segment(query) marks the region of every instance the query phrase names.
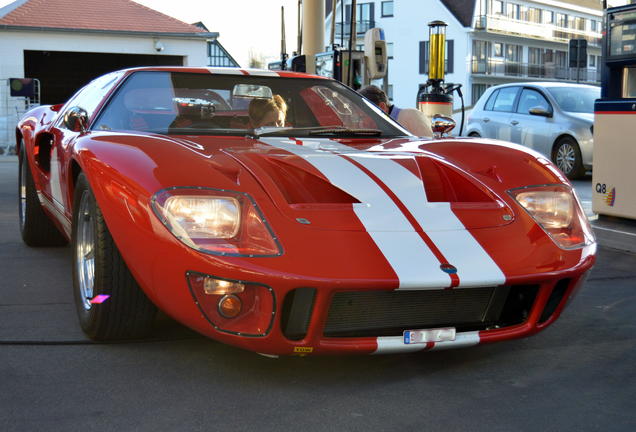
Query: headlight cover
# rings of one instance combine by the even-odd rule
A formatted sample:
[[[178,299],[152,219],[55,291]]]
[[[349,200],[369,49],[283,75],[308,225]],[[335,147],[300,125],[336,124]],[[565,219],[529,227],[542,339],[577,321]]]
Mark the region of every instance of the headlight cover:
[[[175,237],[190,247],[201,252],[226,256],[277,256],[282,254],[282,249],[276,237],[252,198],[246,193],[210,188],[195,187],[175,187],[159,191],[152,197],[151,204],[156,215]]]
[[[551,185],[531,186],[509,190],[508,192],[520,205],[538,224],[560,248],[569,250],[581,248],[593,242],[594,238],[591,228],[572,189],[566,185],[560,184]]]

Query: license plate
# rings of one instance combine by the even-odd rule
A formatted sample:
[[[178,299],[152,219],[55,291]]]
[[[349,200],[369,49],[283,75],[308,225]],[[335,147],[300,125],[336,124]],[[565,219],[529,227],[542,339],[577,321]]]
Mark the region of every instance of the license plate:
[[[454,341],[456,337],[456,328],[438,328],[436,329],[410,330],[405,330],[403,334],[404,340],[404,344],[413,344],[433,342]]]

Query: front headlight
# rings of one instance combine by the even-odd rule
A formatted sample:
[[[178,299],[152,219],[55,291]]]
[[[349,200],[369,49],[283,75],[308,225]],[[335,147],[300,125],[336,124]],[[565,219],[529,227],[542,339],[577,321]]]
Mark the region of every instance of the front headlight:
[[[256,204],[248,194],[238,192],[208,188],[176,187],[160,191],[152,197],[152,208],[157,216],[175,237],[190,247],[205,253],[234,256],[269,256],[280,255],[282,251],[271,229],[267,224]]]
[[[556,185],[533,186],[509,190],[509,193],[539,225],[560,248],[567,249],[576,249],[592,243],[594,238],[588,222],[571,188],[565,185]]]
[[[164,205],[164,214],[180,236],[191,238],[232,238],[237,234],[240,223],[240,206],[237,199],[228,197],[205,197],[184,195],[186,196],[172,196],[167,199]]]

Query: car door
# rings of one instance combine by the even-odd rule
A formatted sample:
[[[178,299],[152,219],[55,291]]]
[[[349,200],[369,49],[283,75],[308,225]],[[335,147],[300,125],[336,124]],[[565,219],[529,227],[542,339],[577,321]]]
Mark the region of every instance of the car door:
[[[68,112],[75,108],[80,108],[85,111],[90,120],[102,103],[105,97],[112,89],[117,80],[122,76],[124,72],[118,71],[98,78],[88,84],[79,91],[65,104],[57,118],[51,131],[52,138],[50,145],[50,168],[42,191],[52,203],[56,211],[65,215],[69,221],[71,217],[72,197],[69,192],[70,161],[73,147],[77,138],[89,132],[74,131],[69,129],[65,123],[65,118]]]
[[[512,130],[510,120],[520,88],[516,85],[511,87],[503,87],[499,89],[491,106],[491,110],[485,112],[482,119],[484,134],[485,137],[511,141]]]
[[[512,133],[512,137],[511,141],[523,145],[539,152],[549,157],[551,148],[551,140],[554,128],[553,109],[551,105],[544,95],[537,89],[524,87],[521,91],[515,111],[510,118],[510,122]],[[532,108],[541,108],[543,112],[529,113]]]

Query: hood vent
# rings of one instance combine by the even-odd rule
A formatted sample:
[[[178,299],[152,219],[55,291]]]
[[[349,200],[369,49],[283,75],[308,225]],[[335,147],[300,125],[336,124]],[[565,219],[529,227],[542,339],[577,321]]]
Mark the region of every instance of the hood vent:
[[[357,199],[331,184],[327,180],[295,166],[281,158],[267,157],[263,158],[267,163],[260,165],[274,181],[276,185],[289,204],[315,204],[319,203],[332,204],[347,204],[360,203]]]
[[[469,175],[445,163],[430,157],[417,157],[416,160],[429,202],[478,203],[492,202],[497,199],[488,191],[483,187],[480,187],[476,181],[471,181]]]

